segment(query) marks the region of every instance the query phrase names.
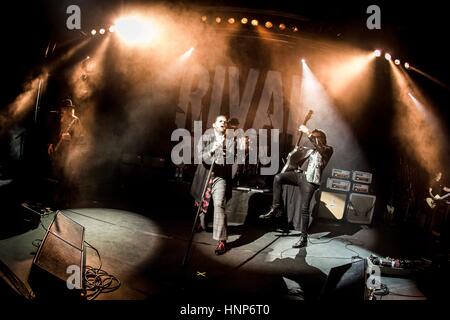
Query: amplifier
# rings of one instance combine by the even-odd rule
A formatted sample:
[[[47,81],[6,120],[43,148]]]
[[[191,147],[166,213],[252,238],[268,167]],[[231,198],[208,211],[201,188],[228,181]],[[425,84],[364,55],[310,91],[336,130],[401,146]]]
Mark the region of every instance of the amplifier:
[[[350,191],[351,183],[352,182],[344,180],[333,178],[328,178],[327,181],[327,188],[332,190],[341,191],[347,192]]]
[[[334,168],[333,167],[331,176],[334,178],[341,179],[350,179],[351,175],[351,172],[347,170],[337,169]]]
[[[318,212],[318,217],[323,218],[335,220],[341,220],[344,215],[347,196],[346,194],[332,192],[328,192],[322,191],[320,197],[320,202]]]
[[[372,221],[376,198],[376,196],[372,195],[354,193],[350,193],[347,209],[347,215],[346,217],[348,222],[360,224],[370,224]]]
[[[365,183],[370,184],[372,181],[372,173],[359,171],[354,171],[352,176],[352,180],[359,183]]]

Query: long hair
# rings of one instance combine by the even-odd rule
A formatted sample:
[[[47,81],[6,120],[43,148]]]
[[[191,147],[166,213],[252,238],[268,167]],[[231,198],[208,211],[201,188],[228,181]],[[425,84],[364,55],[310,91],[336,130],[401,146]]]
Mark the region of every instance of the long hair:
[[[326,145],[327,143],[327,139],[326,135],[323,131],[318,129],[314,129],[311,133],[313,135],[318,138],[321,142],[322,144]]]

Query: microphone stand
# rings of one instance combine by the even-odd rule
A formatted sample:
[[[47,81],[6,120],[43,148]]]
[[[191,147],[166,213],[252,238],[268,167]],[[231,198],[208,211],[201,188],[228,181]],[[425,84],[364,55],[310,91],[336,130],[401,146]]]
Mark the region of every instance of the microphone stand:
[[[204,198],[209,182],[216,159],[215,156],[212,158],[212,162],[210,168],[209,168],[204,187],[202,191],[201,200],[197,210],[196,216],[194,220],[193,226],[191,232],[190,238],[188,244],[182,263],[182,268],[184,268],[187,266],[190,253],[192,245],[193,238],[195,233],[198,219],[201,211]]]

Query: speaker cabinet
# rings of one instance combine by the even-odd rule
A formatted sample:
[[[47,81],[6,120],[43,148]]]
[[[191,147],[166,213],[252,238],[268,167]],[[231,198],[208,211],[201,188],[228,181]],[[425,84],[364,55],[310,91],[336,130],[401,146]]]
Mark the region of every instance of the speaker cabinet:
[[[347,221],[351,223],[362,224],[371,224],[376,200],[376,196],[372,195],[361,194],[355,193],[350,193],[347,211]]]
[[[320,200],[318,212],[318,217],[327,219],[336,220],[342,220],[344,216],[345,208],[347,197],[346,193],[329,192],[323,191],[320,196]]]
[[[365,258],[351,263],[336,267],[331,269],[326,282],[322,290],[321,297],[320,295],[321,300],[333,300],[360,301],[368,299],[368,292],[366,284],[367,274],[367,262]]]
[[[84,227],[58,211],[45,236],[33,260],[32,268],[30,273],[29,282],[38,299],[70,297],[80,297],[82,291],[83,277],[83,273],[85,261],[84,250]],[[70,289],[68,285],[69,277],[72,284],[76,284],[76,288]]]

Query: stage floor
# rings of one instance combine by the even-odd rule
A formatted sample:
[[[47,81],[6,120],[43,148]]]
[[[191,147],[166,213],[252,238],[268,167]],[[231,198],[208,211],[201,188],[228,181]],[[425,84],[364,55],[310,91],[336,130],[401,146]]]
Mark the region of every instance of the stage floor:
[[[403,258],[419,255],[424,243],[410,234],[407,238],[397,230],[326,221],[315,221],[311,227],[311,234],[307,248],[296,249],[290,248],[297,239],[298,232],[292,230],[288,235],[276,231],[270,224],[238,225],[229,225],[229,238],[230,250],[222,256],[215,256],[214,251],[216,243],[212,238],[212,232],[197,233],[194,238],[190,259],[187,268],[182,270],[181,266],[190,234],[192,220],[169,213],[154,220],[148,215],[108,208],[75,208],[61,212],[85,227],[85,240],[99,251],[103,270],[120,280],[121,286],[113,292],[99,294],[95,300],[145,300],[155,298],[202,299],[218,295],[245,299],[312,300],[318,300],[331,268],[367,258],[372,254]],[[0,242],[0,258],[3,263],[3,269],[8,268],[29,289],[28,279],[33,258],[37,251],[36,240],[44,238],[45,230],[40,226],[36,229],[5,237]],[[382,300],[427,299],[412,277],[382,277],[381,282],[387,286],[391,293],[382,297]],[[85,245],[86,265],[96,267],[101,263],[94,250]],[[47,227],[53,221],[55,212],[42,218],[43,225]],[[7,270],[2,270],[4,280],[8,284]]]

